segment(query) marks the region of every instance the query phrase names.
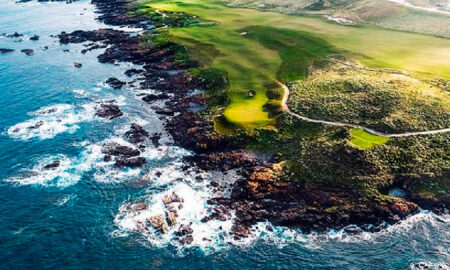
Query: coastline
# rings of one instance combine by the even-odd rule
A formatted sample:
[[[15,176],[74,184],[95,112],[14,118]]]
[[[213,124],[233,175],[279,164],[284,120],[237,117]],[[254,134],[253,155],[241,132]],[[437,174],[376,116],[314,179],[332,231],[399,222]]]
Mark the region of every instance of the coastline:
[[[143,65],[143,70],[130,70],[130,73],[139,73],[140,87],[144,89],[156,89],[160,94],[143,96],[150,105],[154,100],[167,99],[166,107],[155,107],[155,111],[166,119],[166,129],[172,136],[176,144],[194,152],[186,161],[194,166],[206,171],[212,170],[225,171],[232,169],[238,169],[244,178],[234,184],[230,198],[215,198],[209,201],[214,210],[210,216],[205,217],[205,221],[213,219],[225,220],[230,218],[230,210],[235,211],[236,215],[233,231],[236,238],[245,237],[252,233],[250,227],[257,223],[268,221],[275,225],[298,228],[305,232],[319,232],[342,228],[348,225],[357,225],[368,231],[377,231],[383,229],[383,222],[395,223],[418,211],[420,207],[427,204],[417,204],[401,199],[391,202],[374,203],[370,201],[361,201],[347,189],[328,190],[312,186],[306,187],[300,183],[282,180],[290,177],[283,174],[276,157],[252,151],[245,148],[245,142],[252,139],[245,135],[238,137],[223,136],[215,132],[213,116],[192,109],[193,103],[203,107],[209,106],[204,95],[189,95],[192,89],[204,89],[205,85],[200,84],[186,71],[193,63],[181,64],[174,62],[174,52],[167,48],[149,47],[141,48],[139,37],[115,30],[85,31],[61,34],[60,43],[81,42],[89,41],[104,43],[110,46],[98,58],[101,63],[112,63],[122,61]],[[147,17],[128,17],[128,0],[93,0],[101,15],[99,19],[109,25],[132,27],[151,27]],[[349,199],[357,204],[348,206]]]

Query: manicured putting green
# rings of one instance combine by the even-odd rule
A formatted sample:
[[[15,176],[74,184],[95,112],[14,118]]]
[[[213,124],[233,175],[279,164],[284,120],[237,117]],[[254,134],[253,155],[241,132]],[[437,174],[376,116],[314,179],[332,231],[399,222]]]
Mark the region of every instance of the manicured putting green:
[[[313,17],[293,16],[271,12],[265,12],[249,9],[227,7],[221,1],[205,0],[154,0],[144,2],[142,11],[151,10],[182,12],[197,16],[206,21],[213,21],[217,24],[207,26],[201,25],[169,29],[169,37],[187,46],[189,52],[206,66],[220,69],[228,73],[229,85],[228,94],[232,103],[224,110],[224,116],[230,123],[247,128],[270,127],[274,122],[262,106],[268,102],[266,95],[269,86],[277,79],[285,83],[301,79],[307,76],[308,67],[311,63],[323,61],[331,54],[342,53],[359,58],[368,65],[401,69],[450,79],[450,40],[427,36],[388,30],[367,26],[343,26],[328,22],[321,18]],[[247,96],[249,91],[253,91],[257,94],[253,97]],[[211,50],[215,52],[211,56],[205,53]]]
[[[358,148],[363,149],[369,149],[373,147],[381,145],[387,142],[390,139],[387,137],[385,137],[373,135],[361,129],[353,129],[349,131],[352,138],[349,142],[349,144]]]

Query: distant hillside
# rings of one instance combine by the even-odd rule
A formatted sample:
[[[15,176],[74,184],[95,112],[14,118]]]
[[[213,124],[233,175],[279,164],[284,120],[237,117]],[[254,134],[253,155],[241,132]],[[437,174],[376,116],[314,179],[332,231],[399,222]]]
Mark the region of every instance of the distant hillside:
[[[450,38],[450,0],[342,0],[224,0],[233,6],[243,6],[286,13],[303,14],[312,14],[328,16],[330,20],[335,20],[342,23],[367,23],[386,28],[413,32]]]

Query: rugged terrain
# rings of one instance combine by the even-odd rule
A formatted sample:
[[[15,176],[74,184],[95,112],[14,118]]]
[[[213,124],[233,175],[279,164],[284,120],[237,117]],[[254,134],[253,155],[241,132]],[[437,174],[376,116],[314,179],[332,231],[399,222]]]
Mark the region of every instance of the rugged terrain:
[[[89,41],[99,43],[92,46],[109,46],[98,58],[100,62],[111,63],[125,61],[143,65],[143,70],[130,70],[129,74],[139,74],[138,82],[142,89],[155,89],[159,94],[142,97],[149,102],[160,99],[168,99],[164,108],[155,108],[156,112],[166,119],[166,127],[177,144],[194,151],[195,155],[185,159],[188,163],[204,170],[221,170],[240,169],[243,179],[235,183],[230,197],[219,197],[209,201],[213,210],[204,220],[216,219],[225,220],[231,218],[231,211],[235,212],[234,234],[237,239],[251,233],[251,226],[260,221],[269,221],[276,225],[300,228],[304,231],[320,231],[356,224],[367,230],[381,230],[383,222],[394,223],[418,211],[420,207],[440,212],[449,207],[449,134],[391,139],[377,146],[363,147],[353,140],[348,129],[304,122],[284,113],[280,105],[283,92],[275,85],[256,91],[256,95],[263,95],[265,103],[262,109],[270,120],[270,128],[250,128],[237,125],[227,119],[226,108],[233,101],[232,76],[221,65],[215,66],[212,58],[209,67],[205,61],[216,48],[218,55],[224,54],[223,47],[215,47],[213,43],[200,43],[207,51],[196,51],[199,42],[181,37],[182,29],[215,27],[204,18],[174,10],[162,9],[164,0],[147,3],[118,0],[94,0],[101,13],[100,19],[112,25],[143,26],[151,30],[152,24],[158,28],[137,36],[121,31],[106,29],[88,32],[80,31],[60,34],[60,43],[83,42]],[[303,80],[291,85],[293,96],[289,104],[297,111],[318,116],[365,123],[386,130],[408,130],[412,128],[433,128],[448,125],[448,117],[438,110],[448,111],[448,85],[445,80],[411,79],[406,75],[380,71],[381,76],[347,67],[333,66],[333,62],[310,46],[302,49],[313,56],[299,66],[289,62],[289,57],[298,45],[289,38],[289,34],[298,32],[280,32],[281,45],[264,35],[266,28],[248,29],[250,42],[260,42],[267,48],[277,51],[286,62],[276,74],[287,81],[299,79]],[[323,40],[303,34],[305,40],[314,44]],[[191,89],[204,89],[204,94],[189,95]],[[388,195],[395,188],[400,188],[402,196]],[[247,40],[241,29],[233,29],[233,33]],[[321,52],[335,53],[334,47],[325,46]],[[251,101],[254,94],[247,89],[242,93]],[[202,105],[203,110],[192,110],[192,104]],[[426,106],[416,105],[424,97]],[[413,91],[419,85],[427,91]],[[325,107],[320,101],[333,101]],[[364,112],[368,105],[373,106],[373,110]],[[415,92],[412,99],[405,98]],[[412,121],[403,121],[407,117]]]

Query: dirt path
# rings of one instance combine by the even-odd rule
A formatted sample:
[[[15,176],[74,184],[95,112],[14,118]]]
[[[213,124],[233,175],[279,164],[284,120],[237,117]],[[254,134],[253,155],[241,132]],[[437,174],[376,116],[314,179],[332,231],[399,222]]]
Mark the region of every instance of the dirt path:
[[[362,129],[371,134],[379,136],[390,137],[390,138],[397,137],[404,137],[422,135],[428,135],[441,133],[450,132],[450,128],[426,131],[410,132],[401,133],[395,134],[388,134],[384,133],[359,125],[341,122],[330,121],[314,119],[303,116],[300,115],[291,111],[287,105],[287,103],[290,93],[290,91],[288,87],[282,83],[277,81],[277,82],[284,90],[284,95],[281,104],[284,111],[289,114],[297,118],[308,122],[317,123],[334,126],[347,127],[351,128]]]

